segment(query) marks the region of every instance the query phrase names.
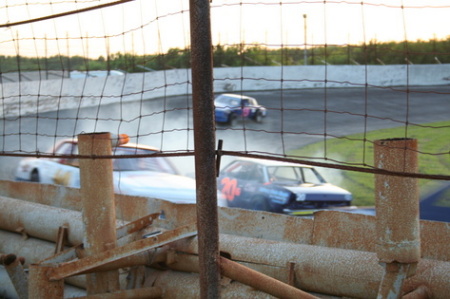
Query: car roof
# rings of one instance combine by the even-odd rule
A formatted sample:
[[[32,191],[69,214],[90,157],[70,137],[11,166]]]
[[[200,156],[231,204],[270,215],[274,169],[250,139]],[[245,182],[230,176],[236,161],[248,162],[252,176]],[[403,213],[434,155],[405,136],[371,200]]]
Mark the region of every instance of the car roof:
[[[139,149],[150,150],[159,152],[160,150],[158,148],[151,146],[141,144],[133,143],[129,143],[131,142],[124,144],[120,145],[120,147],[130,148],[135,149]]]
[[[233,94],[225,93],[226,94],[222,94],[218,95],[218,97],[220,96],[224,96],[233,98],[244,99],[254,99],[253,97],[242,95],[237,94]]]
[[[119,145],[119,147],[134,149],[138,149],[149,150],[159,152],[160,150],[161,149],[152,146],[141,144],[129,142],[128,143]],[[78,139],[76,138],[67,138],[59,141],[56,146],[57,147],[63,143],[69,142],[74,143],[78,143]]]
[[[246,161],[265,166],[293,166],[300,167],[313,168],[315,167],[303,164],[274,160],[261,159],[249,158],[238,158],[230,162],[230,164],[237,161]]]

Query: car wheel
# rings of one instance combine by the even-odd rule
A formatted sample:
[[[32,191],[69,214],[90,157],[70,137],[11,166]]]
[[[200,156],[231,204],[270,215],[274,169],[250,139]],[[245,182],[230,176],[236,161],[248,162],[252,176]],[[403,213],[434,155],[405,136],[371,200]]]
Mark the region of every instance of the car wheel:
[[[229,116],[228,123],[230,126],[234,126],[236,124],[237,120],[237,115],[233,113],[232,112]]]
[[[39,174],[37,170],[35,170],[37,169],[33,170],[30,176],[30,181],[33,182],[40,182]]]
[[[250,208],[253,210],[262,211],[269,211],[269,208],[268,203],[266,198],[262,196],[254,196],[250,204]]]
[[[263,115],[262,115],[261,111],[258,110],[256,113],[255,117],[255,121],[258,123],[261,123],[263,119]]]

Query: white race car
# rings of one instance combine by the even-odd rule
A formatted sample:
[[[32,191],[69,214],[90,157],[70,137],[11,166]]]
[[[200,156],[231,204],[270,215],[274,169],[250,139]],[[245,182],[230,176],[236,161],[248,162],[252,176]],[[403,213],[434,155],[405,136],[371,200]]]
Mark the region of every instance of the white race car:
[[[113,180],[116,193],[162,199],[176,203],[196,203],[196,187],[195,180],[189,177],[180,175],[170,160],[164,157],[140,157],[138,156],[153,154],[160,151],[156,148],[140,144],[126,143],[113,148],[113,154],[118,156],[123,155],[136,155],[136,158],[121,158],[113,159]],[[76,156],[78,152],[78,139],[66,139],[59,142],[52,152],[65,158],[27,158],[20,161],[15,176],[17,181],[28,181],[46,184],[57,184],[80,189],[80,176],[78,160]],[[218,206],[226,206],[226,200],[218,193]],[[66,158],[73,155],[75,158]]]

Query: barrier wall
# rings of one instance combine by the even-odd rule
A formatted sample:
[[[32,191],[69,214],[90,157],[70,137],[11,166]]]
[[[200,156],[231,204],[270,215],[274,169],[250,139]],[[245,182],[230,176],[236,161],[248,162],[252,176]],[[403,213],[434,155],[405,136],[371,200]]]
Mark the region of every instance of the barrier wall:
[[[63,79],[6,83],[0,85],[1,102],[0,109],[0,115],[11,117],[21,114],[31,114],[59,109],[68,109],[82,107],[96,106],[100,103],[106,104],[170,96],[191,94],[191,80],[190,68],[173,70],[89,78]],[[214,69],[214,93],[228,92],[272,90],[283,89],[356,87],[373,86],[440,85],[450,84],[450,64],[438,64],[434,65],[355,65],[333,66],[290,66],[218,68]]]

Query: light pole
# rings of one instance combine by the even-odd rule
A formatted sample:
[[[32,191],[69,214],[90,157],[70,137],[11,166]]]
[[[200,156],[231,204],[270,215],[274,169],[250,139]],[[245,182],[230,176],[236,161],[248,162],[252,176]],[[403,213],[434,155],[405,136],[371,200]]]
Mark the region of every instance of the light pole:
[[[309,64],[307,62],[307,14],[303,14],[304,22],[304,65],[305,65]]]

